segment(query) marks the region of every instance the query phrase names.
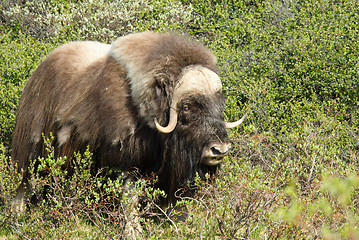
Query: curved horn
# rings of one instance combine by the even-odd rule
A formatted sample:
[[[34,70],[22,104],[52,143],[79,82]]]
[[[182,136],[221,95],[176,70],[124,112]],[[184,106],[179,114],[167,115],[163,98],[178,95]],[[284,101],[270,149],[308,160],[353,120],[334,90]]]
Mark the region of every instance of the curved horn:
[[[240,120],[234,122],[230,122],[230,123],[225,122],[225,127],[228,129],[236,127],[240,125],[244,120],[248,114],[247,112]]]
[[[155,125],[158,130],[159,131],[163,133],[168,133],[172,132],[175,128],[177,124],[177,114],[176,109],[171,107],[170,110],[170,119],[168,125],[165,127],[161,126],[158,122],[156,118],[155,121]]]

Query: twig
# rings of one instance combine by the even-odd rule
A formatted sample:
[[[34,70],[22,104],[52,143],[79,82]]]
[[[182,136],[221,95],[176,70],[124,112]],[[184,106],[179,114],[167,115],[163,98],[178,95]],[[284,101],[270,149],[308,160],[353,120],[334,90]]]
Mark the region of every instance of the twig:
[[[103,230],[102,228],[97,225],[95,221],[93,221],[91,217],[89,215],[87,211],[84,211],[85,214],[94,225],[107,237],[113,240],[115,239],[109,235],[104,231]]]
[[[198,203],[206,209],[206,216],[203,222],[202,223],[200,234],[200,239],[203,239],[202,233],[203,233],[204,226],[207,219],[210,211],[209,210],[207,206],[202,200],[198,200],[190,197],[184,197],[180,195],[176,195],[178,194],[176,193],[180,191],[178,189],[175,193],[175,195],[176,197],[181,199],[182,200],[190,200],[194,201]]]
[[[176,225],[173,221],[168,215],[167,213],[166,215],[166,211],[165,213],[162,208],[155,203],[154,204],[164,215],[171,223],[175,228],[177,236],[177,239],[179,239],[179,235],[177,226]]]

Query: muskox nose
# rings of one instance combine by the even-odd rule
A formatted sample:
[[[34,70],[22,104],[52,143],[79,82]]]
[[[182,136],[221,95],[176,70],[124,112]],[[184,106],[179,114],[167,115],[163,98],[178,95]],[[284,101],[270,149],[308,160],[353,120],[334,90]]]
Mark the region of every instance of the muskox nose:
[[[231,144],[229,143],[213,143],[204,149],[202,154],[201,163],[202,164],[210,166],[218,165],[222,160],[221,157],[228,153],[229,149],[231,148]]]
[[[213,157],[220,156],[222,156],[228,153],[229,149],[231,148],[231,144],[229,143],[222,143],[220,144],[215,144],[211,145],[210,150],[212,154]]]

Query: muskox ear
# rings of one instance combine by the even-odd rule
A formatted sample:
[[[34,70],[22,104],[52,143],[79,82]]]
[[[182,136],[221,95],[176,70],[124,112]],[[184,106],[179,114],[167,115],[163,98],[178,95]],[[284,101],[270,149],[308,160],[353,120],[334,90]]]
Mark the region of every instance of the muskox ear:
[[[173,87],[172,85],[174,81],[170,81],[171,76],[168,76],[167,79],[162,79],[164,78],[159,79],[157,78],[154,85],[155,92],[154,97],[155,95],[155,100],[154,104],[156,104],[157,111],[155,115],[155,119],[162,125],[163,125],[167,124],[169,115],[169,111],[171,102],[173,95]]]

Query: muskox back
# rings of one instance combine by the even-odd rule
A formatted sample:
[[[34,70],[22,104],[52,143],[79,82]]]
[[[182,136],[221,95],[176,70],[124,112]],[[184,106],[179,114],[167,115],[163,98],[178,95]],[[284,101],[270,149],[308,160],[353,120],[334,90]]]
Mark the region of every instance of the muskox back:
[[[21,98],[14,132],[12,160],[18,163],[18,168],[23,170],[24,186],[29,176],[27,170],[30,161],[47,154],[42,137],[48,137],[52,133],[54,137],[55,157],[68,156],[65,168],[71,168],[71,156],[78,151],[82,152],[89,146],[97,166],[114,168],[126,171],[136,167],[142,175],[155,175],[159,177],[158,186],[165,190],[171,197],[175,191],[193,179],[196,173],[203,175],[208,172],[215,172],[220,161],[216,158],[226,154],[230,146],[223,114],[225,98],[221,92],[221,82],[217,74],[216,57],[201,44],[188,38],[171,34],[161,34],[150,32],[144,32],[119,38],[111,45],[94,42],[76,42],[68,43],[52,51],[33,74],[26,85]]]

